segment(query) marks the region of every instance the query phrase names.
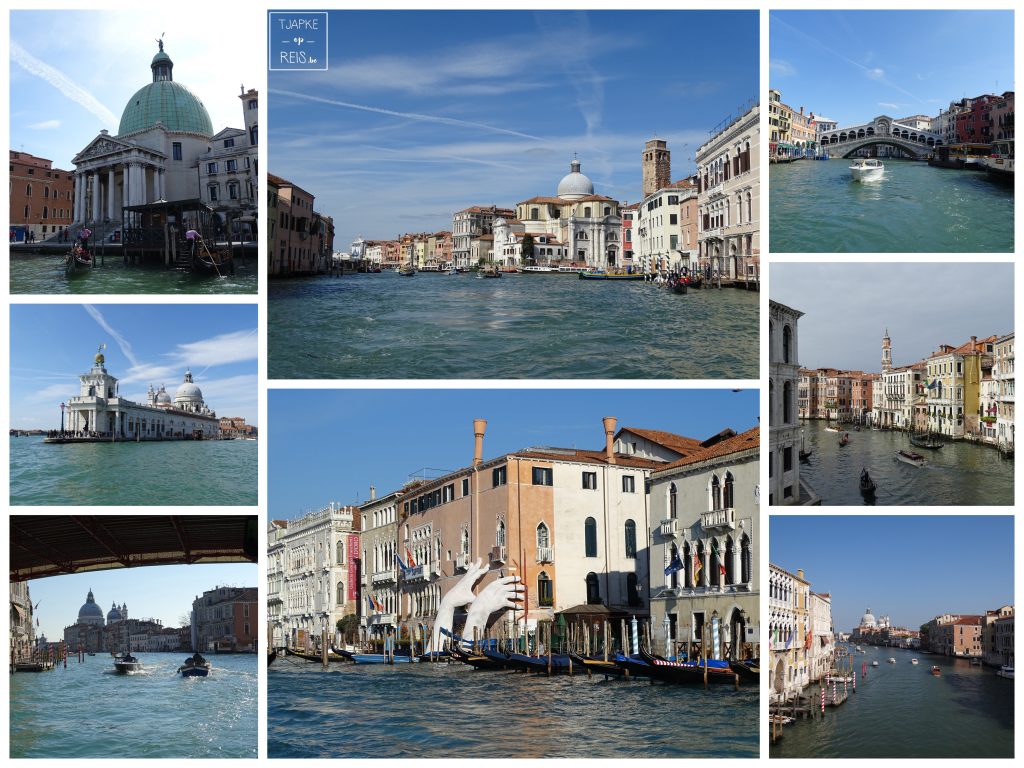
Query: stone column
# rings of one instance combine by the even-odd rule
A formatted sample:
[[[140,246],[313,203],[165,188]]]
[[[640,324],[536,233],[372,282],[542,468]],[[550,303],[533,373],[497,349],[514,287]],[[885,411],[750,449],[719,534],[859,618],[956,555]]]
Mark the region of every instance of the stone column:
[[[709,571],[710,555],[710,546],[706,546],[702,560],[702,566],[701,575],[702,579],[709,588],[712,584],[712,577]]]
[[[130,205],[129,196],[129,191],[130,187],[128,175],[129,166],[126,164],[121,165],[122,191],[122,206],[126,207]]]
[[[166,191],[166,175],[164,169],[158,169],[158,199],[167,200]]]
[[[115,206],[114,202],[116,189],[115,168],[112,166],[108,168],[107,195],[107,218],[112,221],[115,220]]]
[[[72,224],[77,223],[80,219],[80,212],[81,174],[76,171],[74,178],[73,203],[73,207]]]
[[[140,167],[138,163],[133,161],[129,163],[128,169],[130,181],[130,191],[129,196],[130,204],[134,206],[138,205],[142,202],[140,192]]]
[[[741,558],[742,549],[739,536],[733,540],[732,566],[733,580],[732,584],[743,584],[742,573],[742,556]]]
[[[100,177],[97,170],[91,173],[93,187],[92,192],[92,217],[94,221],[100,220],[102,215],[101,202],[101,196]]]

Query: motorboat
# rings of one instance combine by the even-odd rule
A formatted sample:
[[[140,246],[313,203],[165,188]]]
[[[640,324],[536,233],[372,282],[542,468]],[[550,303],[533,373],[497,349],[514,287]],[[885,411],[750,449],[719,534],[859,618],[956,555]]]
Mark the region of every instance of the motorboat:
[[[1000,668],[996,673],[997,676],[1009,679],[1014,679],[1014,667],[1009,665],[1005,665],[1000,667]]]
[[[896,659],[894,657],[890,657],[887,661],[891,664],[895,664],[896,663]]]
[[[993,142],[989,156],[980,158],[979,164],[995,177],[1005,179],[1012,183],[1014,176],[1014,139],[1002,139]]]
[[[838,433],[842,431],[839,427],[827,426],[825,428],[826,433],[827,432],[833,432]]]
[[[114,659],[115,672],[118,674],[131,674],[141,672],[143,664],[129,652]]]
[[[919,663],[918,659],[916,658],[912,658],[909,662],[913,665],[918,665]]]
[[[879,662],[877,660],[873,660],[875,661],[872,661],[872,667],[877,667],[879,666]]]
[[[205,659],[202,655],[197,652],[185,660],[185,661],[178,671],[183,677],[204,677],[208,676],[211,668],[211,663]]]
[[[860,158],[854,160],[853,164],[849,167],[853,180],[862,182],[867,181],[879,180],[884,175],[884,164],[880,161],[874,158]]]
[[[936,666],[932,666],[930,673],[934,676],[941,676],[941,671],[940,667]]]
[[[900,450],[895,452],[895,459],[918,467],[923,466],[926,462],[925,458],[922,455],[909,451]]]

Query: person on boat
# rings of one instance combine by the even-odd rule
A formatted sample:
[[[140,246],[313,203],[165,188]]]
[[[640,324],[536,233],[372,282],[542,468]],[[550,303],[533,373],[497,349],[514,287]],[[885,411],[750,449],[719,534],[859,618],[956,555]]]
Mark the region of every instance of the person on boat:
[[[189,242],[190,248],[190,258],[194,260],[198,241],[202,239],[199,232],[191,228],[186,231],[185,236],[186,240]]]

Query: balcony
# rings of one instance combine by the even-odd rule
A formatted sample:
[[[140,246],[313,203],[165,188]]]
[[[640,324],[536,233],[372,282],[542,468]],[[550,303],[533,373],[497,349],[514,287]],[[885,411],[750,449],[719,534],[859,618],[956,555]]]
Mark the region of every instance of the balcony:
[[[716,228],[706,229],[699,233],[699,239],[713,239],[715,238],[720,239],[724,237],[724,230],[721,226]]]
[[[706,512],[701,514],[701,526],[706,531],[721,530],[723,531],[735,529],[735,508],[725,508]]]
[[[489,555],[489,559],[492,563],[496,562],[504,564],[507,560],[507,550],[506,546],[502,545],[493,547]]]
[[[391,569],[386,571],[373,572],[371,579],[374,586],[393,582],[396,580],[394,572]]]
[[[661,536],[665,538],[675,538],[678,534],[678,519],[666,519],[661,522],[659,530]]]
[[[379,613],[363,617],[362,626],[373,627],[373,626],[392,625],[397,625],[396,615],[393,613]]]
[[[717,197],[724,196],[724,181],[709,187],[705,192],[706,197],[709,201],[713,200]]]
[[[458,571],[466,571],[470,563],[470,557],[468,553],[457,553],[455,560],[455,569]]]
[[[553,547],[538,547],[536,555],[536,563],[554,563],[553,554]]]
[[[429,567],[426,565],[419,565],[410,568],[404,572],[405,581],[409,582],[414,581],[426,581],[429,577]]]

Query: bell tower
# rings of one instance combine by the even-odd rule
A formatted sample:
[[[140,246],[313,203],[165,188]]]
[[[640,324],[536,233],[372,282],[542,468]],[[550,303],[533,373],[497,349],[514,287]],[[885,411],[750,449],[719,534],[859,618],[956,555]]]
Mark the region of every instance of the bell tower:
[[[670,152],[667,148],[667,143],[663,140],[652,139],[646,142],[643,153],[642,172],[642,193],[645,198],[658,190],[669,186],[671,174],[670,167]]]
[[[882,373],[888,373],[891,369],[892,365],[891,348],[891,341],[886,328],[886,330],[882,342]]]

